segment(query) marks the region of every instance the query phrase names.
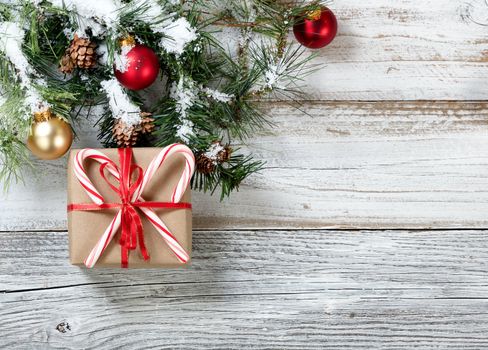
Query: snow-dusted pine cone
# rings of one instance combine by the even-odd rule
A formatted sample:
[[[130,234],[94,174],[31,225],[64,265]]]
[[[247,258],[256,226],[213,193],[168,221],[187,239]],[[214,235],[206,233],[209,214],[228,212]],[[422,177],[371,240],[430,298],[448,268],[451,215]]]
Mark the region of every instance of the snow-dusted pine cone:
[[[228,161],[230,158],[232,151],[232,150],[228,144],[224,146],[221,141],[216,140],[212,142],[207,152],[206,153],[207,157],[213,159],[216,163],[221,164]]]
[[[92,68],[97,64],[96,44],[92,42],[87,38],[80,38],[76,33],[70,45],[70,46],[61,60],[60,65],[60,69],[62,72],[69,73],[76,67],[84,69]]]
[[[196,159],[197,169],[200,173],[207,174],[214,172],[218,164],[221,164],[228,161],[230,158],[232,151],[229,145],[224,146],[220,141],[213,141],[208,150],[197,155]]]
[[[120,119],[115,122],[113,129],[113,136],[117,143],[118,147],[130,147],[134,146],[138,142],[141,135],[151,133],[155,127],[154,122],[154,118],[151,118],[151,113],[141,113],[141,123],[137,125],[127,125]]]
[[[229,145],[226,145],[221,151],[217,153],[217,160],[219,163],[223,163],[228,161],[229,160],[231,156],[232,150]]]
[[[198,172],[205,174],[209,174],[215,171],[216,166],[215,161],[203,153],[202,153],[197,156],[196,161],[196,167]]]
[[[117,143],[118,147],[129,147],[134,146],[137,142],[139,137],[139,133],[135,126],[129,126],[124,123],[120,118],[114,125],[113,130],[113,136]]]

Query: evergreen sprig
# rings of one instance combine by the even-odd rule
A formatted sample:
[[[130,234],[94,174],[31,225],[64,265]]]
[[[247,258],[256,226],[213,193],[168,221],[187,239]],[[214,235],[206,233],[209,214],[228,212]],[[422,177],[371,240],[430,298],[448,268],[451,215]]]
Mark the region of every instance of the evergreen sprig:
[[[197,172],[191,182],[194,189],[213,193],[219,189],[221,198],[228,196],[250,175],[262,169],[264,163],[238,150],[234,145],[245,144],[247,139],[263,128],[272,125],[257,103],[260,98],[274,96],[298,101],[301,97],[301,80],[315,68],[309,63],[313,56],[305,54],[302,49],[288,42],[287,37],[297,18],[321,5],[319,1],[298,2],[292,5],[272,0],[256,0],[252,1],[230,0],[224,6],[220,0],[211,1],[189,0],[176,4],[172,1],[156,0],[121,1],[117,21],[108,26],[102,16],[85,17],[77,8],[69,5],[78,2],[71,0],[58,7],[49,1],[21,1],[0,3],[0,22],[17,20],[26,29],[22,49],[30,65],[31,88],[38,92],[52,108],[53,112],[70,121],[77,121],[81,107],[103,106],[98,123],[100,139],[107,148],[117,146],[112,131],[119,117],[112,114],[107,94],[101,89],[102,82],[113,78],[113,66],[115,58],[120,52],[119,39],[129,34],[156,52],[160,58],[161,78],[149,89],[138,91],[124,91],[129,99],[144,112],[150,112],[155,120],[156,131],[139,139],[139,146],[164,146],[174,142],[186,143],[197,155],[205,154],[216,141],[234,148],[231,157],[222,161],[215,159],[214,171],[209,173]],[[0,50],[0,89],[2,96],[0,131],[0,154],[3,160],[0,177],[4,185],[21,178],[21,164],[28,163],[28,153],[23,143],[33,118],[24,104],[25,91],[11,62]],[[72,74],[64,75],[56,68],[73,39],[73,33],[85,30],[82,34],[101,47],[105,47],[105,61],[90,69],[75,69]],[[161,44],[162,39],[170,39],[164,30],[153,30],[183,17],[198,33],[197,39],[188,43],[180,56],[168,51]],[[216,38],[224,28],[234,28],[240,37],[235,52]],[[181,95],[186,92],[190,101],[182,107]],[[183,124],[192,131],[188,134],[180,132]],[[159,7],[164,10],[154,16],[154,7]]]

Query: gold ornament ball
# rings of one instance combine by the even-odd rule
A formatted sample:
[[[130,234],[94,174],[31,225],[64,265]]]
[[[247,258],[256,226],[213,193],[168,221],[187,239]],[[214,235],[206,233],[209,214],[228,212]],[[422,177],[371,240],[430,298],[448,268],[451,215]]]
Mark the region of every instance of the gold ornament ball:
[[[34,155],[44,160],[50,160],[59,158],[65,154],[70,149],[73,139],[73,133],[69,124],[57,116],[51,116],[45,120],[36,121],[32,124],[29,136],[27,142],[27,146]]]

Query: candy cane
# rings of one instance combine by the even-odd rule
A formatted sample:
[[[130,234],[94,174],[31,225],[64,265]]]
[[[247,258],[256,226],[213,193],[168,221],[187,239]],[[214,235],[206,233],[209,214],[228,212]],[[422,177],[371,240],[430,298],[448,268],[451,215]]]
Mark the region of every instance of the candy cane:
[[[133,200],[141,199],[141,194],[156,172],[164,163],[166,159],[170,158],[176,154],[182,154],[186,159],[185,167],[182,175],[172,194],[171,201],[175,203],[179,202],[189,184],[194,171],[195,160],[192,151],[186,146],[179,144],[172,144],[163,149],[151,162],[144,173],[143,180],[137,191],[136,189]]]

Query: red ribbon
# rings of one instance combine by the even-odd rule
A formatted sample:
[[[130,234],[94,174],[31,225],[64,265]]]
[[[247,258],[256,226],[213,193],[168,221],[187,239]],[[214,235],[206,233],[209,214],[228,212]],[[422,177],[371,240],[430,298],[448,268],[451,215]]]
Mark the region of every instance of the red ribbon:
[[[113,191],[117,193],[121,201],[120,203],[101,203],[103,204],[90,203],[68,204],[67,211],[92,211],[116,208],[121,208],[121,235],[119,241],[121,248],[121,266],[126,269],[128,265],[129,250],[134,250],[139,246],[143,258],[146,262],[150,257],[145,246],[143,226],[141,218],[136,208],[138,207],[153,208],[191,209],[191,203],[182,202],[178,203],[170,202],[132,201],[133,196],[143,179],[143,171],[141,167],[132,163],[133,155],[131,148],[119,148],[118,152],[120,168],[120,172],[119,186],[114,185],[106,176],[105,168],[110,163],[114,168],[118,168],[114,162],[101,163],[99,171],[102,177],[112,189]],[[134,173],[136,179],[133,181]]]

